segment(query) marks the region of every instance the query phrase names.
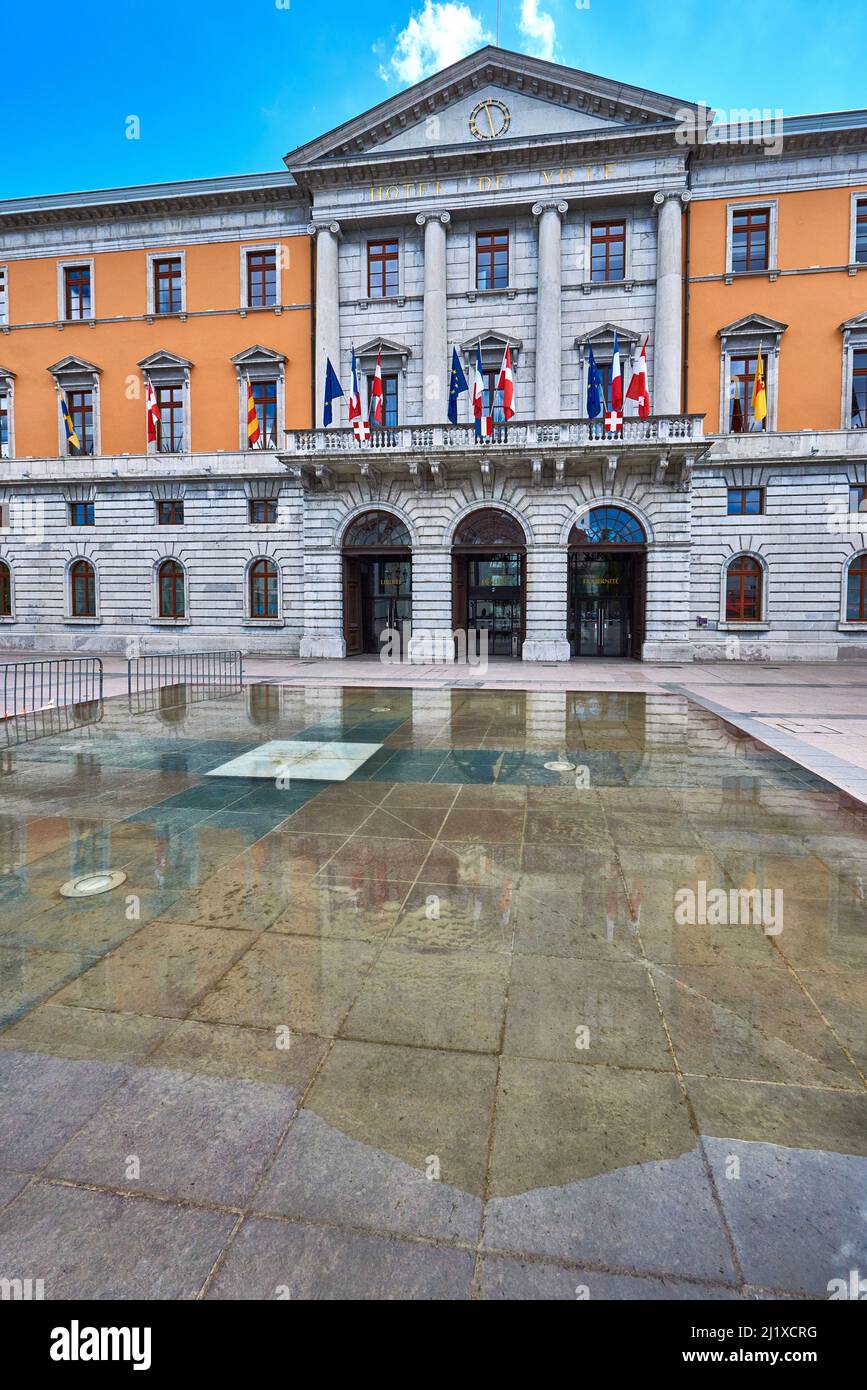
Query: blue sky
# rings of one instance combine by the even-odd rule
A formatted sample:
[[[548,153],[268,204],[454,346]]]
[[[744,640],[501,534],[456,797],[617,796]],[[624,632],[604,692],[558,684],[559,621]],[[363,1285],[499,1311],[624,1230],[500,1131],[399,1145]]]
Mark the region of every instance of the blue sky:
[[[497,0],[399,0],[373,5],[363,0],[239,0],[77,0],[74,8],[49,0],[39,4],[10,4],[3,20],[7,75],[0,91],[4,144],[0,198],[275,169],[285,152],[383,99],[494,36]],[[867,107],[864,0],[839,0],[834,6],[799,0],[770,4],[757,0],[588,0],[502,0],[500,43],[504,46],[717,107],[780,107],[785,114]],[[140,139],[125,138],[129,116],[140,118]]]

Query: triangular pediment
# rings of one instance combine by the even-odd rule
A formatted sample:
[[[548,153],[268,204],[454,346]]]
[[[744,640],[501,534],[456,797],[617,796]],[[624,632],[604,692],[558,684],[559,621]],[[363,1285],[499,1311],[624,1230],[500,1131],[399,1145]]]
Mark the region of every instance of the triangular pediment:
[[[460,344],[461,352],[472,353],[480,343],[483,353],[497,348],[502,353],[508,345],[513,351],[520,351],[523,345],[521,339],[513,335],[492,328],[488,328],[475,333]]]
[[[614,336],[617,335],[619,345],[631,346],[637,343],[640,335],[633,330],[609,321],[600,325],[589,332],[576,338],[574,343],[579,347],[591,345],[595,348],[599,344],[609,345],[613,343]]]
[[[353,160],[374,150],[385,154],[426,150],[427,154],[459,146],[490,150],[493,146],[548,137],[671,124],[700,109],[693,103],[533,57],[488,45],[284,156],[291,171]]]
[[[867,331],[867,312],[849,318],[840,325],[840,330],[844,332],[859,331]],[[1,374],[3,369],[0,369]]]
[[[250,368],[263,365],[277,365],[286,363],[286,356],[261,344],[256,344],[234,355],[230,359],[234,365],[240,368]]]
[[[138,367],[144,371],[152,371],[169,368],[188,369],[193,366],[192,362],[178,355],[166,350],[158,350],[138,362]]]
[[[68,355],[50,366],[46,369],[54,376],[75,375],[86,375],[101,374],[102,368],[86,360],[74,355]]]
[[[718,330],[718,337],[723,338],[749,335],[776,337],[781,335],[788,328],[788,324],[757,313],[752,313],[744,316]]]
[[[390,338],[380,337],[375,337],[355,347],[357,360],[375,358],[381,350],[383,356],[398,357],[404,360],[408,359],[412,354],[410,347]]]

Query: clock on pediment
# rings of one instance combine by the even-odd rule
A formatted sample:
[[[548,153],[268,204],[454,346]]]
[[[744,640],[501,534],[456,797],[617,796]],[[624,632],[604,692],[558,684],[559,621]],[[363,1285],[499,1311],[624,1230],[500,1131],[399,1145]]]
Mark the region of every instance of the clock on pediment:
[[[503,136],[508,130],[511,120],[511,114],[506,104],[497,98],[487,97],[478,102],[469,114],[469,128],[472,135],[479,140],[492,140]]]

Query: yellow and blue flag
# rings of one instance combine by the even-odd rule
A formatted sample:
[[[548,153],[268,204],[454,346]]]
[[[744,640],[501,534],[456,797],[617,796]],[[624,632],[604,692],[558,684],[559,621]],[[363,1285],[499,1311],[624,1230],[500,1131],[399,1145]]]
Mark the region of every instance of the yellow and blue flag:
[[[58,388],[59,401],[66,434],[67,445],[68,451],[80,454],[82,450],[81,443],[74,426],[65,395],[62,389]]]
[[[455,426],[458,421],[458,398],[462,393],[467,392],[469,388],[456,347],[453,347],[453,351],[448,401],[448,419]]]

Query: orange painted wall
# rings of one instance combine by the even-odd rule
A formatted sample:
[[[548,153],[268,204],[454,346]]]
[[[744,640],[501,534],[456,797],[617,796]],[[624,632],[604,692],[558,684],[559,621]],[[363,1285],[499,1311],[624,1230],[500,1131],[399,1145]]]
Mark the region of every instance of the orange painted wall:
[[[688,409],[706,414],[705,431],[715,433],[719,428],[720,354],[719,328],[754,312],[789,324],[781,342],[777,428],[783,430],[840,428],[843,342],[839,323],[867,310],[867,268],[850,277],[845,269],[818,273],[781,277],[772,282],[763,276],[737,278],[728,286],[722,280],[690,284]],[[778,204],[778,262],[780,269],[846,266],[850,256],[851,193],[867,189],[839,188],[775,194],[771,188],[759,198],[695,201],[690,206],[690,276],[723,275],[725,268],[727,202],[732,201],[746,206],[775,196]]]
[[[57,257],[9,262],[9,320],[13,330],[0,338],[0,364],[15,373],[15,450],[17,457],[58,455],[56,391],[48,366],[68,355],[77,355],[102,368],[100,387],[101,453],[142,453],[147,450],[144,399],[127,398],[129,376],[141,377],[136,363],[159,349],[190,359],[191,447],[198,452],[239,448],[238,378],[230,357],[257,343],[286,355],[286,427],[306,427],[311,424],[311,326],[310,239],[304,236],[283,239],[282,313],[267,308],[238,313],[241,279],[238,241],[186,247],[186,322],[174,317],[135,321],[80,323],[57,327]],[[98,253],[94,258],[94,304],[96,320],[146,314],[148,253],[162,250],[157,246],[143,250]],[[14,324],[48,322],[48,326],[15,329]],[[197,310],[233,311],[196,317]]]

